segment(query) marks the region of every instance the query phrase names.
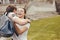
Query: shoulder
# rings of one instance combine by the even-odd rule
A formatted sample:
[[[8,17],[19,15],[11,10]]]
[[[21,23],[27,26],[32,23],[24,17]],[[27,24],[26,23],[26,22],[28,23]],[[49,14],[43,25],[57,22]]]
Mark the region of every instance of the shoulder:
[[[28,25],[30,25],[30,23],[25,24]]]

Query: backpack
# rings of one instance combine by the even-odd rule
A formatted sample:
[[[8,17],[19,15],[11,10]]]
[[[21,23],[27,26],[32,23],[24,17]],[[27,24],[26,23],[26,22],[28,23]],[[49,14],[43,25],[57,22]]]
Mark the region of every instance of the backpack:
[[[8,17],[5,13],[2,17],[1,15],[0,22],[0,36],[7,37],[11,37],[14,33],[14,28],[12,20],[8,18]]]

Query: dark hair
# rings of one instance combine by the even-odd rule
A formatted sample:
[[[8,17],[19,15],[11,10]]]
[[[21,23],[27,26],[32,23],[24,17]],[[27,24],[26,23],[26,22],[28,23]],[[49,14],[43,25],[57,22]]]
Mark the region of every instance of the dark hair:
[[[11,5],[10,5],[6,8],[6,12],[8,12],[6,13],[13,12],[15,8],[16,11],[17,9],[15,6]]]
[[[24,13],[26,14],[26,9],[24,7],[23,10],[24,8]],[[26,19],[26,15],[25,15],[24,18],[25,19]]]
[[[26,9],[24,7],[23,10],[24,8],[24,13],[26,14]],[[26,19],[26,17],[26,15],[25,15],[24,14],[24,19]],[[29,18],[27,18],[27,19],[31,19]],[[28,23],[30,23],[29,21]]]

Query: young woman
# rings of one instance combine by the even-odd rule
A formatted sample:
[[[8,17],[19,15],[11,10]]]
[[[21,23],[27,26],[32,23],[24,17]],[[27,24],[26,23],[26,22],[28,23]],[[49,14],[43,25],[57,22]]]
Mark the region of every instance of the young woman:
[[[16,26],[14,26],[16,31],[18,35],[16,38],[16,39],[13,38],[13,40],[23,40],[27,40],[27,36],[29,27],[30,27],[30,23],[29,22],[24,25],[22,25],[15,23],[14,25]],[[17,11],[17,16],[22,19],[25,20],[26,18],[25,14],[26,16],[26,10],[23,8],[19,8]]]

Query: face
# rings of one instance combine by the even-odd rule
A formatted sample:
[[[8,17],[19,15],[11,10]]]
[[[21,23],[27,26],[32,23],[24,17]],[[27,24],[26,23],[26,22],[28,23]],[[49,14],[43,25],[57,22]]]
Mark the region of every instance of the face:
[[[17,11],[17,16],[20,18],[24,18],[25,15],[24,10],[23,8],[19,8]]]

